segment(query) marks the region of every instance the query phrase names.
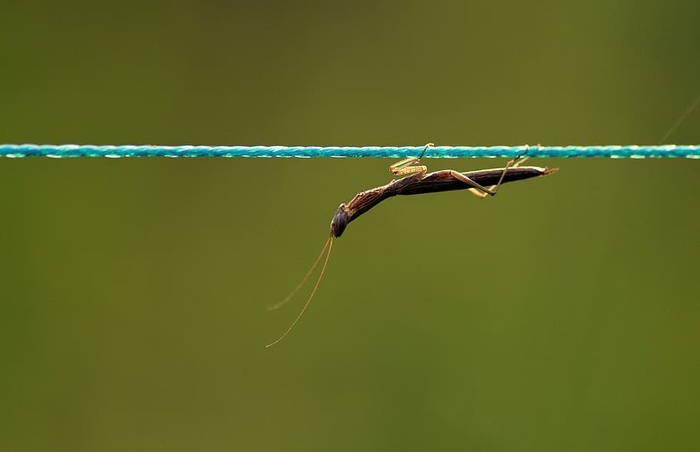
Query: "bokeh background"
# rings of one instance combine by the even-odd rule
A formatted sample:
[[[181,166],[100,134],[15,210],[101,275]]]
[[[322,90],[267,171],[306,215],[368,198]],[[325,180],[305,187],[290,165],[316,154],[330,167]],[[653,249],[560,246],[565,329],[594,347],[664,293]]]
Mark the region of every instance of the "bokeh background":
[[[0,160],[0,449],[10,451],[143,451],[478,450],[482,451],[693,450],[700,447],[700,285],[698,281],[700,169],[697,161],[537,160],[533,164],[562,168],[555,176],[505,186],[497,198],[480,201],[464,192],[392,199],[353,224],[336,244],[326,276],[307,314],[288,338],[270,350],[263,347],[288,327],[310,287],[281,311],[266,312],[295,286],[322,247],[336,206],[361,190],[387,183],[389,160],[367,159],[42,159]],[[143,1],[105,2],[4,0],[0,17],[0,143],[320,145],[479,145],[656,144],[700,92],[700,4],[696,1],[629,0],[560,2],[476,1]],[[693,113],[665,142],[699,144],[700,112]],[[430,169],[501,167],[504,161],[427,160]]]

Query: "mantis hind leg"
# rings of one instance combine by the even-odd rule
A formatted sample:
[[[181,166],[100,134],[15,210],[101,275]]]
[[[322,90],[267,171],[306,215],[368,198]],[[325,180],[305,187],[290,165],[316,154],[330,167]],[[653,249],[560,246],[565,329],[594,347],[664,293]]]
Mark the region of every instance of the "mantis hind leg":
[[[529,157],[526,156],[527,152],[527,148],[525,152],[510,160],[506,165],[497,184],[486,187],[477,187],[469,188],[468,191],[477,197],[483,199],[487,196],[495,196],[507,172],[511,168],[516,168],[524,163]],[[462,175],[460,173],[456,173]]]

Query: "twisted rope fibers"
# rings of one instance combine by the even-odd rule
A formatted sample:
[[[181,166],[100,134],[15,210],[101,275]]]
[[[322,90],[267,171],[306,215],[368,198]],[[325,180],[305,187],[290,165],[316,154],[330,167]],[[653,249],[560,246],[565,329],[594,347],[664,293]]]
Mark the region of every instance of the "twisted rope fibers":
[[[376,146],[359,147],[279,146],[164,146],[142,145],[69,145],[0,144],[0,157],[16,158],[40,156],[54,158],[95,157],[117,158],[128,157],[279,157],[313,158],[322,157],[362,157],[401,158],[417,156],[424,150],[425,146],[380,147]],[[568,158],[581,157],[624,158],[700,158],[700,145],[615,145],[593,146],[489,146],[485,147],[451,146],[434,146],[427,149],[424,158],[459,158],[464,157],[511,158],[525,154],[530,157]]]

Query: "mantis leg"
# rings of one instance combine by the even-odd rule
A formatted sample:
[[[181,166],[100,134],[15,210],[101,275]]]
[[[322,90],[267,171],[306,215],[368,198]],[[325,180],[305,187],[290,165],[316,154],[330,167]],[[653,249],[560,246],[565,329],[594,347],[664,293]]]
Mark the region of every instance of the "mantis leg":
[[[419,157],[410,157],[399,161],[391,165],[389,169],[391,173],[398,176],[427,171],[427,167],[423,165],[417,165],[427,150],[435,144],[429,143],[425,145],[424,149]]]
[[[468,189],[469,192],[481,199],[482,199],[489,195],[491,196],[495,196],[509,168],[516,168],[522,164],[529,158],[525,156],[527,153],[527,149],[524,153],[509,161],[504,169],[499,181],[496,185],[485,187],[482,186],[476,187],[471,179],[469,185],[473,187]],[[453,176],[463,181],[468,178],[460,173],[454,172]],[[456,175],[460,176],[462,177],[457,177]]]

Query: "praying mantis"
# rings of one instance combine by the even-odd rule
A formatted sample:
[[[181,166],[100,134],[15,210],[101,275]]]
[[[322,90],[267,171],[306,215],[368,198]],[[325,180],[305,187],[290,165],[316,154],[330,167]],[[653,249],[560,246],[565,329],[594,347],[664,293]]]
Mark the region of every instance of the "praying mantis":
[[[291,299],[305,283],[325,255],[320,274],[310,294],[298,315],[284,332],[274,341],[266,345],[267,349],[285,338],[298,322],[308,307],[318,288],[328,263],[334,240],[342,235],[348,224],[386,199],[400,195],[413,195],[465,189],[482,199],[488,196],[495,196],[502,184],[538,177],[546,176],[556,172],[559,168],[545,168],[530,166],[519,166],[526,160],[525,153],[508,162],[505,167],[500,168],[463,172],[452,170],[442,170],[428,173],[426,166],[420,165],[420,161],[433,144],[429,142],[418,157],[409,157],[393,164],[388,168],[393,175],[402,177],[393,180],[385,185],[360,192],[347,203],[341,203],[330,225],[330,234],[323,248],[309,270],[296,287],[283,301],[268,309],[277,309]]]

